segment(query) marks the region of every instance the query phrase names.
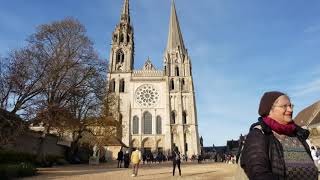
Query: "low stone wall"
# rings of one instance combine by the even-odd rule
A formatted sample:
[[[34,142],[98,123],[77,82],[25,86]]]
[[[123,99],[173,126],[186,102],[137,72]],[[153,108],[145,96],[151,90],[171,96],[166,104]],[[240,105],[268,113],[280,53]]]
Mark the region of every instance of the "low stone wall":
[[[15,141],[9,145],[5,146],[5,149],[10,150],[27,153],[33,154],[37,154],[38,152],[41,134],[41,133],[30,131],[27,132],[17,137]],[[45,139],[43,148],[46,155],[57,156],[64,157],[65,155],[66,148],[65,146],[57,145],[58,137],[57,137],[53,135],[47,135]]]

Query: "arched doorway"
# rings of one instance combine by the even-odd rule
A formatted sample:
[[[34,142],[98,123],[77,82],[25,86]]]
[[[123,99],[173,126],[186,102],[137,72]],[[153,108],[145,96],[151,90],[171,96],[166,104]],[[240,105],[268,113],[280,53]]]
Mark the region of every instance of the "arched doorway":
[[[158,139],[156,143],[157,152],[159,153],[163,153],[164,149],[163,148],[163,141],[160,139]]]
[[[155,145],[154,141],[150,138],[145,138],[142,142],[142,146],[144,154],[145,153],[152,153],[152,151],[155,146]]]

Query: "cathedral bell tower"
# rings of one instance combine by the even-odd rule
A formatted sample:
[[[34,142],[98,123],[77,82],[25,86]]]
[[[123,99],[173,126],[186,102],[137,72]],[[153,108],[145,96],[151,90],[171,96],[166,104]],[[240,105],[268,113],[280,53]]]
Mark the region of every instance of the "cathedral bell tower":
[[[169,27],[169,31],[166,50],[164,57],[164,67],[165,75],[172,77],[187,76],[191,76],[191,64],[189,59],[187,50],[185,47],[178,19],[176,12],[174,1],[172,1],[171,9],[171,13]]]
[[[120,22],[116,25],[115,29],[112,34],[112,39],[109,60],[109,67],[107,75],[108,77],[108,83],[107,87],[108,91],[107,99],[114,99],[114,104],[109,108],[112,108],[114,112],[112,113],[114,117],[118,122],[117,134],[118,138],[122,140],[123,143],[129,145],[129,136],[130,138],[129,124],[130,114],[128,110],[129,104],[127,101],[130,96],[130,85],[131,73],[133,72],[134,60],[134,32],[130,20],[129,4],[129,0],[124,0],[120,18]]]
[[[120,22],[116,27],[113,33],[112,34],[112,41],[109,62],[109,73],[118,72],[131,72],[133,68],[134,58],[133,53],[134,55],[134,34],[132,25],[130,23],[129,4],[129,0],[124,0],[123,8],[121,13]]]
[[[182,153],[189,156],[193,154],[199,154],[200,152],[197,117],[195,97],[192,74],[191,71],[191,61],[184,43],[176,11],[174,0],[172,0],[167,46],[164,55],[164,73],[167,78],[170,107],[170,117],[171,139],[172,147],[177,146]]]

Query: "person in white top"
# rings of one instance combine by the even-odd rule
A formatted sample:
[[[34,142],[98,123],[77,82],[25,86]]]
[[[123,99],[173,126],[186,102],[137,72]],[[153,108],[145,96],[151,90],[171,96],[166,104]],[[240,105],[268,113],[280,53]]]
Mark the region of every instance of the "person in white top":
[[[316,166],[318,166],[320,161],[320,159],[317,155],[316,152],[317,152],[314,146],[311,146],[311,153],[312,159],[313,159]]]

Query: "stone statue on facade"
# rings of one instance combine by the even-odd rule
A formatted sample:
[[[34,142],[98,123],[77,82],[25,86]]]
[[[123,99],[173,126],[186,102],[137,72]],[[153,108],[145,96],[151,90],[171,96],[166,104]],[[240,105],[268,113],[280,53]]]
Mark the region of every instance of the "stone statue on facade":
[[[145,63],[143,67],[143,70],[148,70],[148,71],[152,70],[156,70],[155,69],[152,63],[151,62],[151,61],[149,57],[148,58]]]

